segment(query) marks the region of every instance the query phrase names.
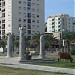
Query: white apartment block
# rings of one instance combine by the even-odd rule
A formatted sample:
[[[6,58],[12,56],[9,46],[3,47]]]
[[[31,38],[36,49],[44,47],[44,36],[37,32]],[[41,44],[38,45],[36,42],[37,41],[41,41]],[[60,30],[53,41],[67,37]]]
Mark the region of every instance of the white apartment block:
[[[4,38],[5,36],[5,0],[0,0],[0,39]]]
[[[64,32],[68,31],[69,32],[75,32],[75,18],[73,17],[71,17],[67,14],[57,14],[59,15],[50,16],[48,17],[47,22],[47,32],[50,33],[54,33],[55,34],[56,33],[57,34],[64,31]],[[61,35],[57,36],[60,37],[60,36]]]
[[[44,23],[44,0],[5,0],[5,34],[11,33],[17,36],[19,36],[19,27],[24,27],[25,29],[25,35],[29,37],[27,38],[32,38],[30,37],[36,33],[42,33],[40,34],[44,33],[45,28]]]

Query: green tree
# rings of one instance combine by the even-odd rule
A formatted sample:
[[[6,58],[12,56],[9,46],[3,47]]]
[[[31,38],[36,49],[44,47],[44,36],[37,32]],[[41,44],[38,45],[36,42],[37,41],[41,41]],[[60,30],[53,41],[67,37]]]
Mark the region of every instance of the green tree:
[[[70,44],[75,42],[75,33],[73,32],[69,32],[65,34],[64,32],[63,38],[66,40],[67,40],[68,51],[70,51],[71,44],[70,46]],[[74,50],[73,49],[73,51],[74,51]],[[71,52],[72,52],[72,51],[71,50]]]
[[[5,51],[6,43],[6,39],[1,39],[0,42],[0,47],[4,48],[3,49],[3,54]]]
[[[30,47],[35,48],[35,49],[38,53],[39,49],[39,45],[40,37],[40,33],[36,33],[36,35],[35,33],[30,41],[29,39]]]
[[[75,40],[75,33],[73,32],[67,32],[69,33],[64,34],[66,33],[63,34],[63,39],[65,39],[71,41]]]
[[[54,36],[51,34],[46,36],[45,37],[45,42],[46,40],[45,44],[49,47],[50,50],[52,47],[53,43],[55,40]]]
[[[39,45],[40,37],[40,33],[37,33],[32,37],[31,44],[36,47],[37,46]]]

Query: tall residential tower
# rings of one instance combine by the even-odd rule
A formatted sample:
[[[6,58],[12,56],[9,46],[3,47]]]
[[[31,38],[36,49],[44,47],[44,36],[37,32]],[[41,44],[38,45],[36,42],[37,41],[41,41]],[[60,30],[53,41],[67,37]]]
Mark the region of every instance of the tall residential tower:
[[[5,0],[0,0],[0,39],[4,38],[5,36]]]
[[[44,33],[44,26],[45,28],[44,23],[44,0],[5,0],[5,33],[8,34],[6,33],[11,33],[17,36],[19,35],[19,27],[24,27],[25,29],[25,35],[29,37],[27,38],[32,38],[30,37],[36,33]]]

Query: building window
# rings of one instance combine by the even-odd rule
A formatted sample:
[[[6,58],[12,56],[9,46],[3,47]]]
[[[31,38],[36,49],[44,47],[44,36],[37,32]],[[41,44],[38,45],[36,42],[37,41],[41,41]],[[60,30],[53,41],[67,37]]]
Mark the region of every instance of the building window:
[[[31,36],[28,36],[28,40],[31,40]]]
[[[26,8],[29,10],[32,8],[30,7]]]
[[[23,7],[24,10],[26,10],[26,7]]]
[[[54,21],[54,19],[51,20]]]
[[[26,19],[24,19],[23,22],[26,22]]]
[[[2,20],[2,23],[5,23],[5,20]]]
[[[60,29],[57,30],[60,31]]]
[[[27,0],[30,1],[32,0]]]
[[[0,23],[1,25],[1,20]]]
[[[21,15],[21,12],[18,13]]]
[[[32,14],[32,17],[35,18],[35,14]]]
[[[31,13],[28,13],[28,18],[31,18]]]
[[[32,6],[35,6],[35,3],[32,3]]]
[[[19,10],[21,10],[21,7],[19,7]]]
[[[19,22],[21,22],[21,18],[19,18]]]
[[[28,23],[31,23],[31,19],[28,19]]]
[[[39,23],[39,20],[37,20],[37,23]]]
[[[37,9],[37,12],[39,12],[39,9]]]
[[[60,18],[57,19],[60,20]]]
[[[28,34],[31,34],[31,30],[28,30]]]
[[[5,17],[5,13],[2,13],[2,17]]]
[[[32,22],[35,22],[35,20],[32,20]]]
[[[27,6],[31,6],[31,2],[28,2]]]
[[[5,30],[2,30],[2,35],[6,34],[5,33]]]
[[[52,26],[53,25],[56,23],[52,22]]]
[[[36,16],[39,17],[39,15]]]
[[[5,24],[2,24],[2,29],[5,29]]]
[[[1,29],[0,31],[0,36],[1,34]]]
[[[31,24],[28,24],[28,29],[31,29]]]
[[[19,1],[19,4],[21,4],[21,1]]]
[[[59,25],[61,22],[58,22]]]
[[[19,24],[19,27],[21,27],[21,24]]]
[[[3,9],[2,12],[5,12],[5,9]]]
[[[1,12],[1,7],[0,10]]]
[[[26,2],[24,0],[23,4],[26,5]]]
[[[5,6],[5,2],[2,2],[2,6]]]

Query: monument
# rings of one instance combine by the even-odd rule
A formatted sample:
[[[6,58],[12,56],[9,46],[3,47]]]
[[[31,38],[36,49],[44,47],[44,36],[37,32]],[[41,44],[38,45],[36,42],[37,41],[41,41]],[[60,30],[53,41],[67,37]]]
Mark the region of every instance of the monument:
[[[44,48],[45,50],[44,45],[44,35],[41,35],[40,38],[40,49],[39,58],[43,59],[45,57],[45,53]]]
[[[19,30],[20,31],[19,38],[19,60],[17,61],[22,62],[34,62],[32,63],[37,62],[49,62],[54,60],[49,59],[45,59],[45,38],[44,40],[45,34],[42,34],[40,37],[40,49],[39,54],[37,58],[32,58],[32,55],[30,55],[29,51],[27,55],[25,41],[25,37],[24,33],[25,29],[22,27],[20,27]],[[10,57],[8,58],[12,57],[12,53],[13,49],[12,51],[13,47],[13,37],[10,33],[8,36],[7,45],[8,46],[7,51],[7,57]]]
[[[12,51],[13,47],[12,49],[13,45],[12,36],[11,34],[8,34],[7,39],[7,57],[10,57],[8,58],[12,57]]]
[[[20,33],[19,38],[19,55],[20,61],[25,59],[26,47],[25,46],[24,33],[24,28],[20,27],[19,29]]]

